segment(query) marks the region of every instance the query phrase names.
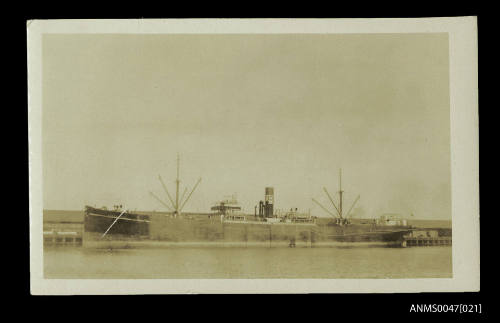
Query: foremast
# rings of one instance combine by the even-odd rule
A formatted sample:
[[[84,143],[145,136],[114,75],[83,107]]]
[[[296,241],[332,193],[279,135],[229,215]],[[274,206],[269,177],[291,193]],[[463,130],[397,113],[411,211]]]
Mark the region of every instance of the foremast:
[[[184,198],[188,188],[185,188],[183,194],[179,198],[180,186],[180,158],[178,153],[177,155],[177,168],[175,184],[176,184],[175,193],[175,199],[173,199],[168,190],[161,176],[162,175],[158,175],[159,181],[161,182],[163,189],[167,196],[170,203],[170,205],[164,201],[152,192],[150,191],[151,196],[152,196],[169,211],[176,217],[182,214],[182,211],[201,181],[201,176],[198,180],[186,198]]]

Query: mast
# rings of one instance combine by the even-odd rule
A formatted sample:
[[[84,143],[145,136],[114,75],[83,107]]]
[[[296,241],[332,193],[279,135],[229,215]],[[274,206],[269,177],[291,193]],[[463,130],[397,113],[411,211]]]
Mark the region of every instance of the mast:
[[[176,216],[179,215],[180,215],[179,212],[179,186],[180,182],[179,177],[179,154],[177,154],[177,170],[176,187],[176,197],[175,208]]]
[[[340,167],[339,172],[339,188],[338,192],[339,196],[339,201],[338,208],[325,186],[323,189],[328,198],[335,209],[337,211],[338,217],[319,202],[313,198],[312,201],[323,209],[327,213],[338,220],[337,223],[341,225],[349,223],[348,220],[350,214],[355,205],[360,198],[359,194],[353,203],[344,216],[343,209],[343,194],[344,192],[342,188],[342,170]]]
[[[340,168],[339,173],[339,213],[341,220],[342,218],[342,208],[343,198],[342,181],[342,171]]]
[[[172,206],[170,206],[152,192],[150,192],[151,196],[152,196],[160,203],[168,209],[166,210],[172,211],[173,216],[181,215],[182,210],[189,200],[191,196],[201,182],[201,178],[200,177],[188,195],[184,200],[184,197],[189,189],[186,186],[181,197],[179,197],[180,187],[180,161],[179,154],[177,154],[177,176],[175,181],[176,185],[175,200],[171,197],[167,188],[160,175],[158,177],[167,196]]]

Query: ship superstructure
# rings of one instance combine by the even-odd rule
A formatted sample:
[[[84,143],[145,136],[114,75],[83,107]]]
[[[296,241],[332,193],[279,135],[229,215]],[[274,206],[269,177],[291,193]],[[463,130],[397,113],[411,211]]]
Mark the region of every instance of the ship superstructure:
[[[220,217],[221,221],[245,221],[246,219],[245,215],[242,213],[242,209],[237,200],[236,195],[232,195],[218,202],[213,206],[211,207],[211,211],[213,212],[212,216],[216,217]]]

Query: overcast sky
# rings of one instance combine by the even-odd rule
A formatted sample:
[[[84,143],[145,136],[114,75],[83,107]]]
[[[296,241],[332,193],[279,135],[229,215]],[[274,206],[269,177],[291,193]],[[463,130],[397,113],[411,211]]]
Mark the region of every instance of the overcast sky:
[[[204,179],[184,210],[208,212],[212,203],[236,192],[245,211],[253,213],[254,207],[264,196],[264,187],[275,187],[276,208],[309,210],[317,216],[327,215],[310,200],[314,197],[326,206],[330,205],[322,190],[325,185],[332,194],[338,189],[338,172],[341,167],[347,206],[360,194],[356,216],[375,217],[383,213],[398,213],[428,219],[451,219],[448,36],[444,34],[284,35],[43,35],[43,141],[44,209],[82,209],[86,204],[99,206],[121,204],[133,210],[166,210],[148,194],[150,190],[167,199],[157,178],[160,173],[173,194],[174,190],[176,154],[181,156],[181,185],[192,187],[199,176]]]

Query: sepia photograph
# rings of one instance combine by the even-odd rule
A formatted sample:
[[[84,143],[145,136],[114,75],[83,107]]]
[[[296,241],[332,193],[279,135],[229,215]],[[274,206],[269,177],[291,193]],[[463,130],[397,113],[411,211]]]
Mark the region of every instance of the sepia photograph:
[[[477,49],[474,17],[422,19],[242,19],[28,21],[31,264],[32,294],[263,292],[370,292],[479,290],[479,209],[477,133]]]

